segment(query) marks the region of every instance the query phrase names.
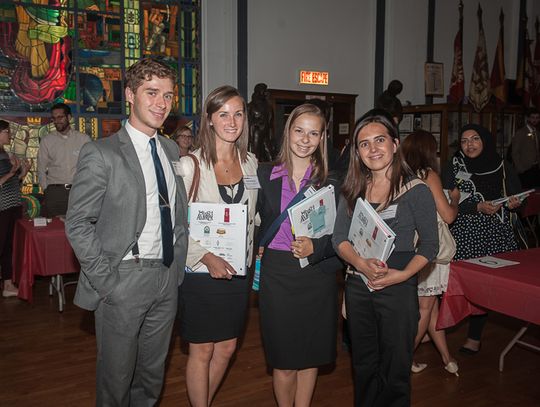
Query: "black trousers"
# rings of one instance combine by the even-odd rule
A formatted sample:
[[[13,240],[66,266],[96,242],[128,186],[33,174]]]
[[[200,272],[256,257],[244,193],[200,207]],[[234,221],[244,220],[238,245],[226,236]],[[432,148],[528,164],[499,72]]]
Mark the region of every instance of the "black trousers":
[[[14,227],[15,223],[21,216],[21,206],[17,206],[1,211],[0,212],[0,264],[1,278],[4,280],[12,280],[12,251]]]
[[[69,189],[67,189],[63,186],[57,185],[50,185],[45,189],[44,194],[44,216],[51,218],[57,216],[62,216],[66,215],[68,206],[69,194]]]
[[[388,287],[380,291],[370,292],[360,277],[348,275],[345,288],[347,315],[351,343],[355,399],[355,407],[403,407],[410,406],[410,372],[413,359],[414,339],[417,332],[419,316],[416,276],[400,284]]]

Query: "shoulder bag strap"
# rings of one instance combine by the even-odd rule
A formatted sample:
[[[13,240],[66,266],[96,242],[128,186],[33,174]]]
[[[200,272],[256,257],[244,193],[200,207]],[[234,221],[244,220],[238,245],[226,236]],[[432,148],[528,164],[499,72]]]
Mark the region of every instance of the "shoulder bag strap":
[[[198,193],[200,177],[200,170],[199,161],[196,156],[188,152],[187,156],[191,158],[194,162],[194,173],[193,178],[189,192],[188,197],[188,202],[196,202]]]
[[[393,198],[393,202],[415,186],[421,184],[425,184],[425,182],[418,178],[415,178],[404,185],[403,184],[398,192],[398,194]],[[385,204],[381,204],[377,207],[376,211],[378,211]]]
[[[304,198],[304,194],[311,184],[309,184],[300,189],[300,190],[291,201],[287,206],[276,219],[275,219],[259,242],[259,247],[265,247],[271,240],[275,235],[283,222],[288,215],[288,209],[294,205],[299,202]]]

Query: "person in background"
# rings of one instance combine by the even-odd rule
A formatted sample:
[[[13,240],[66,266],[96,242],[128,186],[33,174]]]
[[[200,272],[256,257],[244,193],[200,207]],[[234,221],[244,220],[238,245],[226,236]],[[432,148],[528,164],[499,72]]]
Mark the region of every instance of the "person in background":
[[[180,150],[180,157],[184,156],[191,152],[193,144],[193,138],[194,138],[192,130],[187,125],[182,125],[177,128],[174,132],[171,138],[176,142]]]
[[[42,139],[39,146],[37,161],[38,177],[39,183],[44,192],[44,215],[48,217],[61,216],[66,215],[70,190],[76,169],[77,160],[82,146],[91,140],[89,136],[71,128],[70,123],[72,117],[70,107],[62,103],[57,103],[51,109],[52,118],[56,130],[51,132]]]
[[[147,57],[130,66],[125,75],[125,97],[130,106],[130,115],[124,126],[115,134],[84,145],[80,154],[66,218],[66,234],[81,266],[74,303],[82,308],[94,312],[95,317],[97,350],[96,381],[96,406],[152,406],[158,403],[163,385],[166,359],[177,310],[178,286],[183,280],[188,241],[187,200],[182,179],[175,169],[179,154],[177,144],[158,133],[173,106],[176,72],[166,64]]]
[[[460,203],[457,217],[450,229],[456,242],[457,249],[454,260],[462,260],[492,255],[498,253],[512,251],[518,249],[510,218],[510,211],[517,209],[521,201],[512,195],[520,192],[521,188],[519,180],[512,166],[506,163],[496,151],[495,142],[488,129],[476,124],[468,124],[461,129],[459,139],[460,147],[448,164],[443,174],[443,188],[451,190],[457,187],[461,194],[466,193],[471,194]],[[470,316],[468,337],[460,352],[471,355],[476,354],[480,349],[482,333],[488,314]],[[505,204],[497,204],[492,201],[505,196],[511,197]]]
[[[337,294],[336,271],[342,267],[332,247],[330,235],[315,239],[292,234],[290,219],[286,216],[280,221],[280,216],[297,195],[304,192],[311,185],[317,189],[332,183],[337,190],[337,178],[329,175],[326,154],[326,126],[324,114],[316,105],[304,104],[295,108],[289,116],[285,125],[281,148],[276,163],[261,164],[258,173],[261,189],[259,193],[258,210],[261,220],[259,235],[263,241],[259,251],[261,262],[259,303],[261,332],[267,365],[272,369],[274,393],[278,406],[310,406],[320,366],[333,363],[336,359],[337,315]],[[310,264],[301,269],[299,258],[306,258]]]
[[[12,281],[12,257],[13,235],[15,222],[19,219],[22,213],[21,202],[20,182],[26,175],[30,167],[30,163],[26,160],[22,160],[13,155],[8,154],[4,147],[10,145],[11,141],[10,127],[8,121],[0,120],[0,275],[3,282],[2,297],[17,297],[18,291]]]
[[[539,127],[540,123],[540,111],[536,108],[530,108],[526,114],[526,125],[517,131],[512,140],[511,148],[512,162],[517,171],[519,177],[523,188],[527,189],[540,187],[540,131]]]
[[[405,138],[400,147],[403,157],[415,174],[427,184],[434,198],[438,215],[446,224],[451,224],[457,216],[460,191],[456,188],[449,192],[450,204],[443,190],[441,180],[438,174],[437,153],[437,141],[431,133],[423,130],[416,130]],[[416,348],[427,332],[441,355],[446,371],[457,375],[458,367],[456,360],[449,353],[444,330],[436,330],[436,325],[439,309],[438,296],[446,291],[450,269],[450,265],[430,262],[418,274],[418,289],[420,316],[415,343]],[[424,363],[413,363],[411,371],[418,374],[428,366]]]
[[[410,375],[419,316],[417,289],[417,273],[436,257],[438,246],[436,208],[432,195],[427,186],[420,182],[404,161],[398,151],[399,140],[397,127],[392,117],[385,110],[373,109],[360,118],[356,123],[351,138],[350,164],[343,186],[332,240],[338,254],[349,265],[345,287],[345,302],[351,345],[355,400],[355,406],[375,406],[382,407],[410,405]],[[376,209],[395,234],[395,248],[386,262],[373,258],[364,258],[357,254],[348,238],[353,212],[358,198],[363,198]],[[420,241],[415,248],[415,231]]]
[[[392,80],[389,84],[387,88],[377,99],[374,107],[378,109],[382,109],[386,111],[391,114],[395,122],[398,126],[403,117],[403,108],[401,102],[397,96],[400,94],[403,89],[403,85],[401,81],[397,80]]]
[[[236,271],[227,261],[205,249],[196,241],[190,238],[187,265],[194,272],[202,265],[207,266],[208,272],[194,273],[188,272],[180,291],[179,309],[181,338],[190,344],[186,370],[186,381],[189,399],[193,407],[210,406],[229,366],[245,327],[250,289],[248,276],[235,276]],[[244,204],[248,206],[247,267],[252,263],[256,205],[258,191],[256,182],[257,158],[247,150],[248,142],[248,121],[245,101],[236,89],[230,86],[224,86],[216,89],[209,94],[205,102],[198,135],[196,149],[193,153],[200,171],[197,201],[226,204]],[[195,159],[186,155],[180,162],[186,191],[190,191],[195,175]]]

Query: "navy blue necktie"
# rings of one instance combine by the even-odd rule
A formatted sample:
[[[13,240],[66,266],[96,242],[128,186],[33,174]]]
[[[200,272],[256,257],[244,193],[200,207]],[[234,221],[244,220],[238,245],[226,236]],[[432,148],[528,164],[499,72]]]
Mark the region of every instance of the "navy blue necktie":
[[[155,137],[150,139],[151,152],[154,164],[158,186],[159,198],[159,204],[161,219],[162,249],[163,253],[163,263],[166,267],[170,266],[173,260],[173,234],[171,216],[171,210],[169,202],[167,185],[164,172],[156,147],[156,142]]]

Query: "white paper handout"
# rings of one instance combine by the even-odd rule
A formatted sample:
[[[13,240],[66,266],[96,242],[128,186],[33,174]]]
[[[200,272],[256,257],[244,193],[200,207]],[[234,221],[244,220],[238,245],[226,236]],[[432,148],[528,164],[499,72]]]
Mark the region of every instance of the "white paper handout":
[[[534,188],[523,192],[513,195],[509,197],[502,197],[492,201],[492,204],[495,205],[501,204],[506,202],[513,196],[517,197],[521,202],[536,190]]]
[[[247,244],[247,205],[241,204],[223,204],[196,202],[189,205],[189,235],[203,247],[214,254],[224,259],[232,265],[239,276],[246,276]],[[201,263],[190,271],[194,272],[208,272],[207,267]]]
[[[311,238],[319,238],[333,233],[334,225],[336,216],[335,191],[333,185],[328,185],[318,190],[306,191],[306,198],[289,208],[288,213],[293,230],[293,234],[297,236],[305,236]],[[301,268],[306,267],[309,263],[307,258],[301,258],[300,261]]]
[[[520,264],[519,262],[502,259],[491,256],[485,256],[483,257],[465,260],[463,261],[467,262],[487,267],[492,268],[499,268],[507,266]]]

